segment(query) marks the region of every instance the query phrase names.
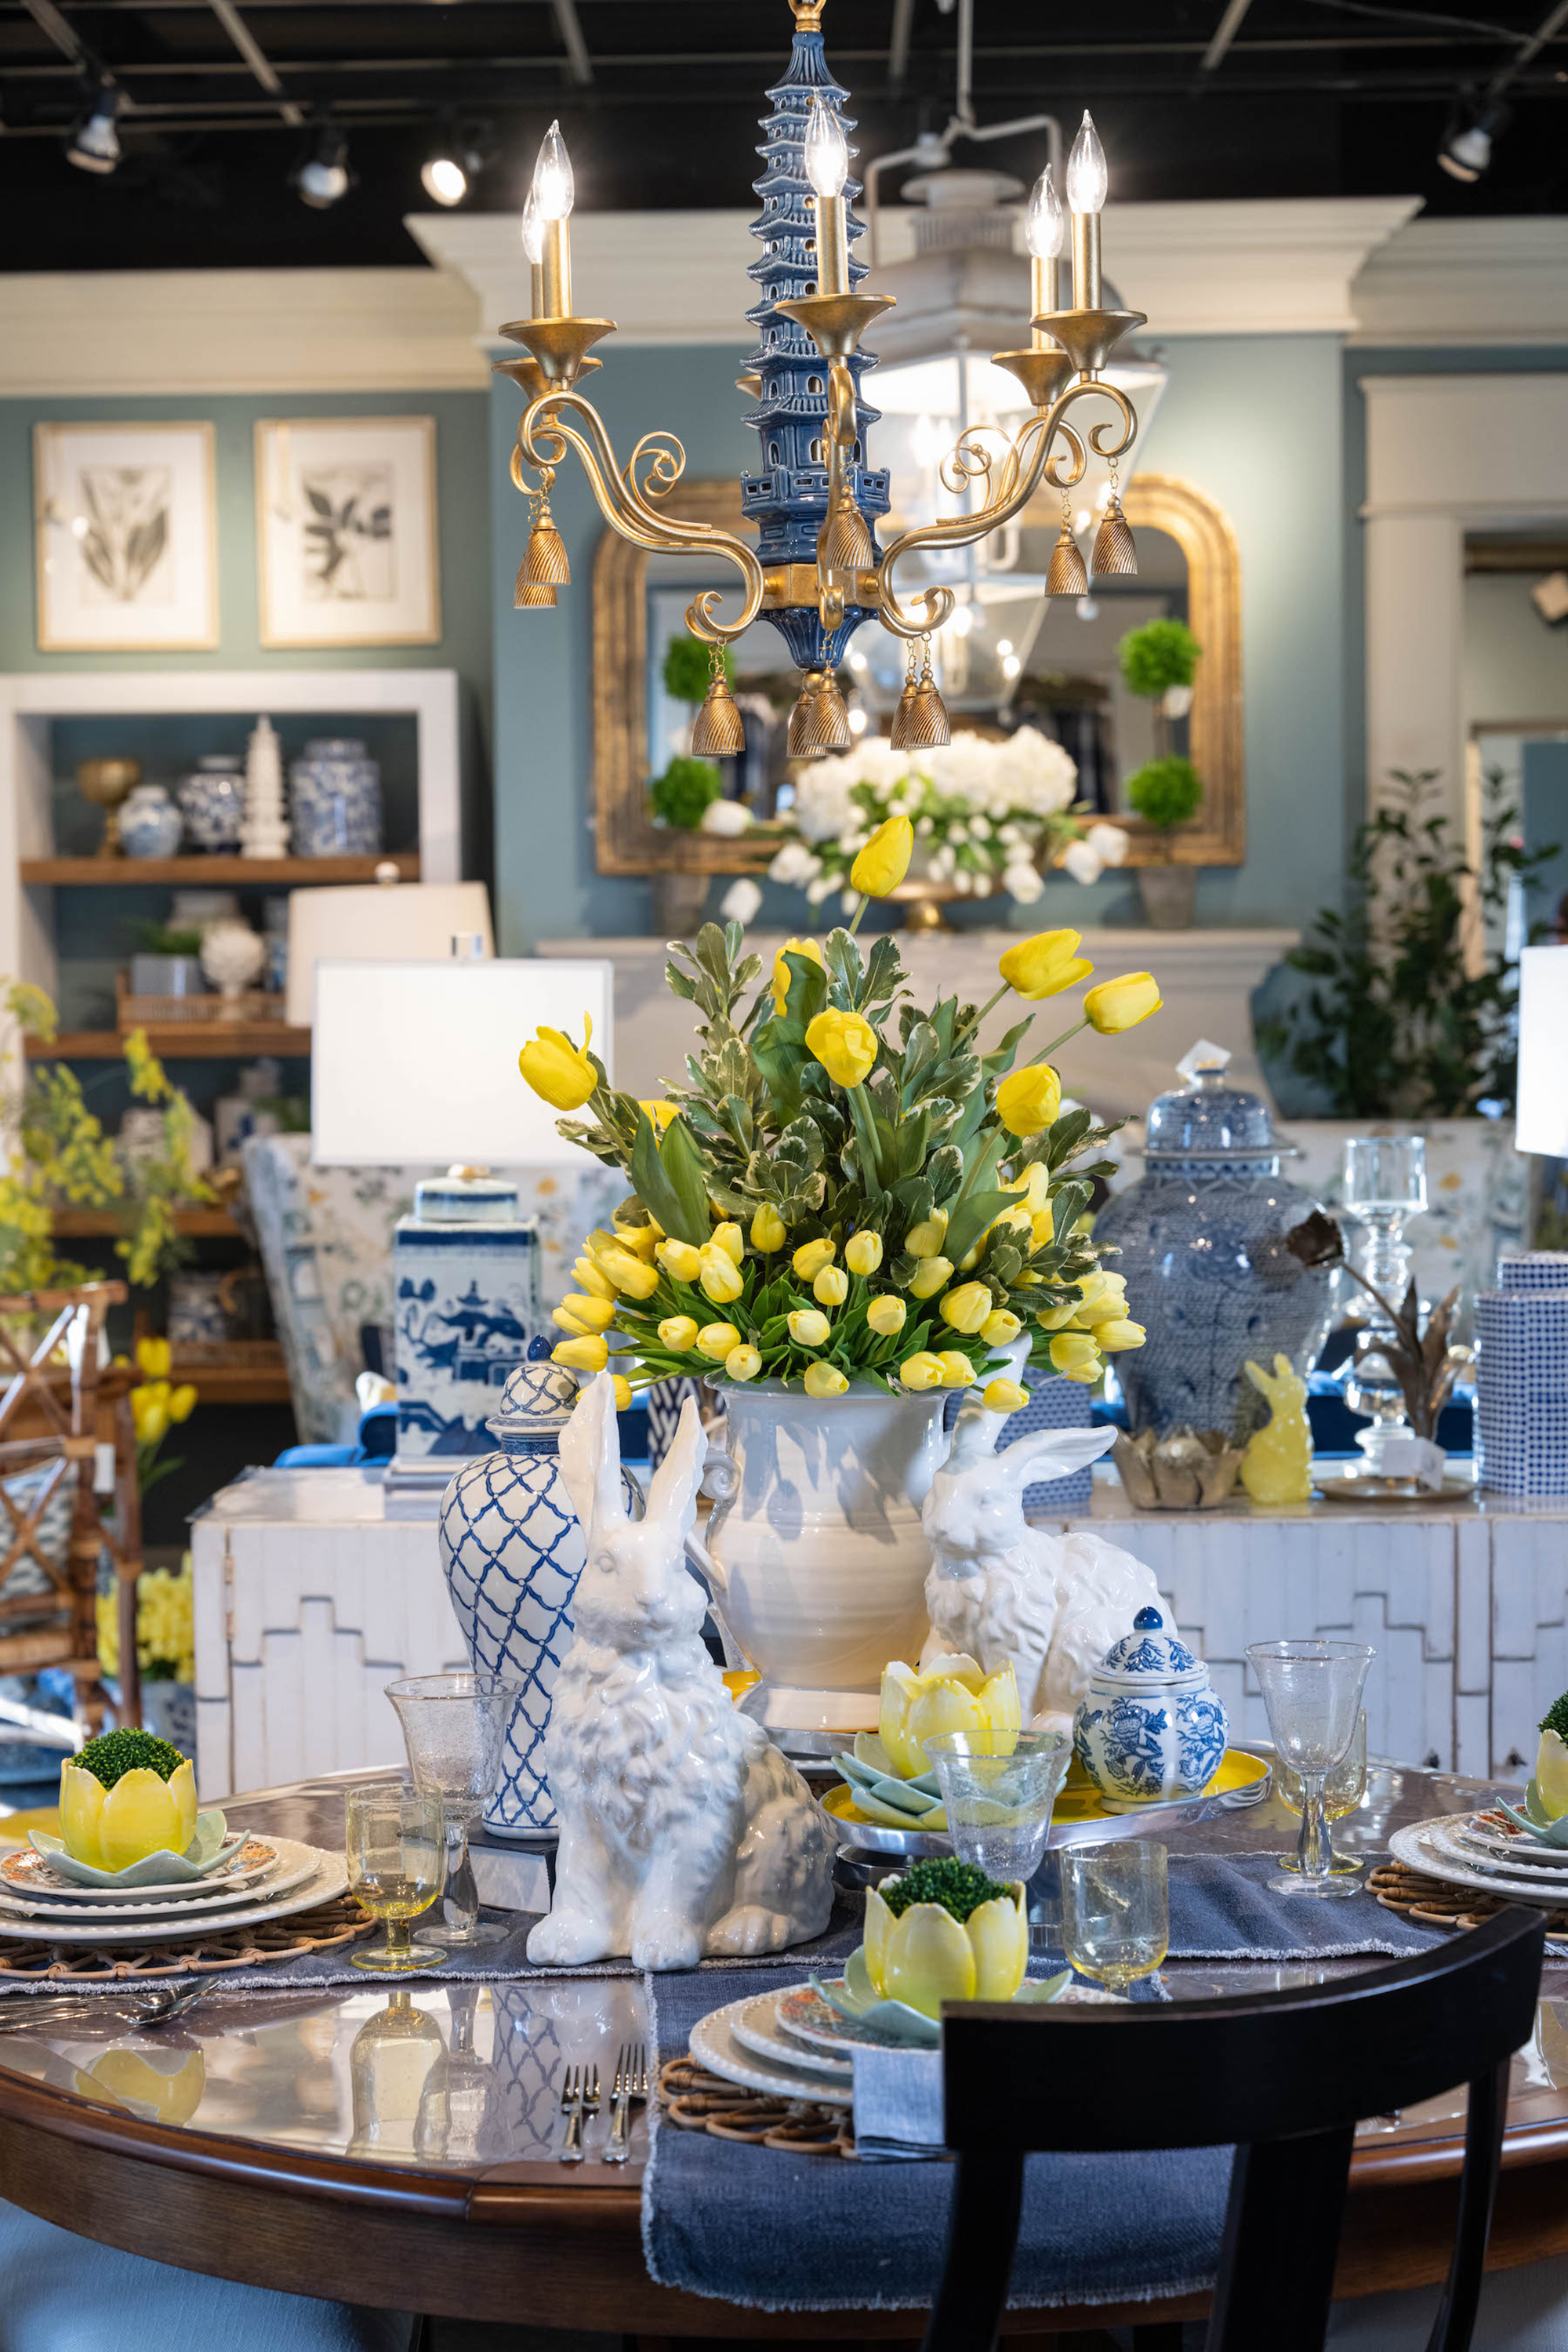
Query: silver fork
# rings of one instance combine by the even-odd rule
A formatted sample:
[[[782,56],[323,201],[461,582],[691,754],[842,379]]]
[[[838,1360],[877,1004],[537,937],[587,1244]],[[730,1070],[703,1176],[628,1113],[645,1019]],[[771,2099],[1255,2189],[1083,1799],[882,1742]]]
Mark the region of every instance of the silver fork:
[[[623,2045],[617,2060],[612,2103],[611,2132],[605,2159],[609,2163],[626,2163],[629,2156],[630,2107],[634,2102],[646,2103],[647,2093],[647,2056],[645,2044]]]
[[[579,2163],[583,2160],[582,2134],[582,2069],[574,2065],[567,2069],[563,2082],[561,2111],[566,2119],[564,2137],[557,2158],[563,2164]]]

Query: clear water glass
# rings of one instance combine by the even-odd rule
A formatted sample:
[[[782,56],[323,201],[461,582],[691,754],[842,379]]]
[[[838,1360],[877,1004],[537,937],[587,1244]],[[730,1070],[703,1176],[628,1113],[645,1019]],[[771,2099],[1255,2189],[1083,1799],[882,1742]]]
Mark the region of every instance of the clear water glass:
[[[441,1948],[414,1951],[409,1922],[430,1908],[441,1888],[443,1874],[443,1821],[441,1798],[434,1789],[384,1779],[352,1786],[345,1793],[345,1851],[350,1891],[372,1916],[385,1923],[385,1942],[351,1953],[351,1965],[375,1973],[398,1973],[426,1966],[445,1956]]]
[[[1028,1882],[1041,1864],[1048,1840],[1053,1806],[1071,1759],[1071,1740],[1060,1733],[1006,1730],[937,1735],[921,1743],[937,1777],[955,1854],[999,1882]]]
[[[1330,1828],[1331,1874],[1349,1876],[1362,1870],[1362,1860],[1331,1850],[1331,1823],[1357,1810],[1365,1792],[1367,1768],[1367,1720],[1364,1708],[1359,1712],[1356,1732],[1344,1756],[1324,1778],[1324,1817]],[[1303,1791],[1301,1778],[1293,1766],[1277,1759],[1273,1787],[1282,1804],[1294,1814],[1302,1813]],[[1298,1867],[1296,1855],[1279,1856],[1280,1869],[1293,1871]]]
[[[468,1947],[500,1940],[508,1931],[503,1926],[479,1923],[479,1902],[468,1851],[468,1838],[499,1781],[506,1727],[521,1686],[497,1675],[465,1672],[399,1679],[384,1688],[398,1715],[415,1783],[439,1795],[445,1821],[446,1875],[440,1927],[418,1930],[414,1940]]]
[[[1068,1960],[1078,1972],[1120,1994],[1135,1979],[1156,1972],[1167,1954],[1169,1933],[1166,1847],[1155,1841],[1129,1839],[1063,1849],[1059,1854],[1064,1948]]]
[[[1375,1652],[1368,1645],[1331,1640],[1281,1640],[1247,1646],[1247,1654],[1265,1700],[1275,1751],[1281,1764],[1292,1768],[1301,1780],[1301,1830],[1294,1865],[1268,1883],[1274,1891],[1319,1896],[1351,1895],[1357,1891],[1353,1878],[1335,1874],[1324,1803],[1327,1777],[1345,1758],[1356,1737],[1364,1682]]]

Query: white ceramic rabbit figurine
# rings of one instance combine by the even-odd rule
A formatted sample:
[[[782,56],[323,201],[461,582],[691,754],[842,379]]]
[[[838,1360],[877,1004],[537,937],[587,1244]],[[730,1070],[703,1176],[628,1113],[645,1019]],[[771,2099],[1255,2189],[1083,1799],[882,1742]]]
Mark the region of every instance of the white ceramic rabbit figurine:
[[[961,1412],[946,1464],[936,1475],[923,1506],[922,1523],[934,1556],[924,1591],[931,1628],[921,1662],[922,1670],[942,1654],[967,1654],[989,1674],[1014,1661],[1026,1722],[1044,1716],[1049,1727],[1068,1730],[1095,1666],[1143,1606],[1162,1604],[1152,1570],[1121,1549],[1087,1531],[1059,1537],[1027,1525],[1022,1497],[1030,1484],[1084,1466],[1110,1449],[1117,1433],[1110,1427],[1030,1433],[998,1453],[994,1449],[1005,1416],[973,1402]]]
[[[529,1935],[528,1958],[537,1964],[576,1965],[627,1952],[637,1967],[659,1971],[693,1967],[703,1955],[770,1952],[822,1932],[832,1910],[831,1836],[803,1780],[756,1723],[738,1711],[700,1635],[707,1598],[682,1559],[708,1448],[694,1400],[685,1402],[673,1444],[651,1479],[645,1518],[633,1523],[624,1503],[612,1379],[601,1372],[584,1390],[560,1444],[561,1470],[585,1538],[587,1558],[574,1600],[574,1637],[554,1685],[544,1759],[562,1828],[553,1907]]]

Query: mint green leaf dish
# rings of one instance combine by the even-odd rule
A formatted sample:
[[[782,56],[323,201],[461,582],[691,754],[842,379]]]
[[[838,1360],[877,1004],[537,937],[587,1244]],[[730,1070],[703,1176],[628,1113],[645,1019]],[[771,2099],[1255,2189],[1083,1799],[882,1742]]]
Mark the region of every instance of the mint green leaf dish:
[[[60,1876],[80,1885],[109,1889],[131,1889],[193,1883],[205,1878],[232,1855],[243,1840],[240,1832],[228,1835],[223,1810],[213,1808],[198,1812],[192,1840],[182,1855],[163,1849],[118,1872],[106,1872],[69,1855],[60,1837],[37,1829],[28,1832],[29,1844]]]
[[[935,2050],[941,2043],[941,2023],[907,2004],[879,1996],[869,1977],[861,1946],[847,1959],[842,1985],[828,1984],[813,1974],[809,1981],[821,1999],[840,2016],[887,2045]],[[1068,1968],[1047,1979],[1024,1981],[1013,1998],[1016,2004],[1026,2005],[1049,2004],[1058,2000],[1071,1980],[1072,1971]]]
[[[1568,1814],[1553,1818],[1546,1813],[1541,1802],[1536,1780],[1532,1778],[1527,1787],[1524,1811],[1521,1811],[1500,1800],[1498,1808],[1535,1843],[1556,1850],[1568,1850]]]

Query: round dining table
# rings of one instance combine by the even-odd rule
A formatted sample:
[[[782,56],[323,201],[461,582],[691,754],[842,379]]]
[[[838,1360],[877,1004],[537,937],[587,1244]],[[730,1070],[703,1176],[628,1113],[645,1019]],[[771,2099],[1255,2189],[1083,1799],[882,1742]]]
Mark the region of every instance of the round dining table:
[[[665,2288],[647,2276],[638,2223],[646,2118],[637,2112],[628,2164],[606,2164],[604,2112],[587,2128],[585,2162],[572,2169],[559,2163],[561,2079],[567,2065],[596,2063],[605,2088],[620,2045],[647,2036],[642,1982],[631,1973],[479,1983],[416,1979],[231,1991],[214,1975],[194,2009],[155,2032],[129,2031],[110,2014],[60,2032],[15,2022],[26,1994],[0,2002],[0,2197],[81,2236],[184,2268],[257,2285],[420,2313],[645,2337],[914,2338],[924,2330],[923,2310],[757,2311]],[[1411,2110],[1364,2119],[1356,2139],[1336,2291],[1350,2297],[1439,2282],[1447,2267],[1465,2126],[1463,2088]],[[1568,2252],[1568,1969],[1547,1962],[1533,2040],[1516,2056],[1489,2267],[1513,2267]],[[1377,1853],[1398,1825],[1483,1801],[1490,1785],[1374,1762],[1361,1808],[1334,1828],[1341,1851]],[[226,1801],[231,1824],[336,1846],[342,1840],[342,1781],[326,1778]],[[1175,1999],[1297,1988],[1384,1963],[1371,1958],[1286,1966],[1245,1961],[1166,1964],[1163,1981]],[[1246,1852],[1293,1846],[1298,1822],[1273,1795],[1166,1834],[1171,1851]],[[1010,2311],[1007,2335],[1053,2335],[1201,2316],[1205,2297],[1128,2306]]]

